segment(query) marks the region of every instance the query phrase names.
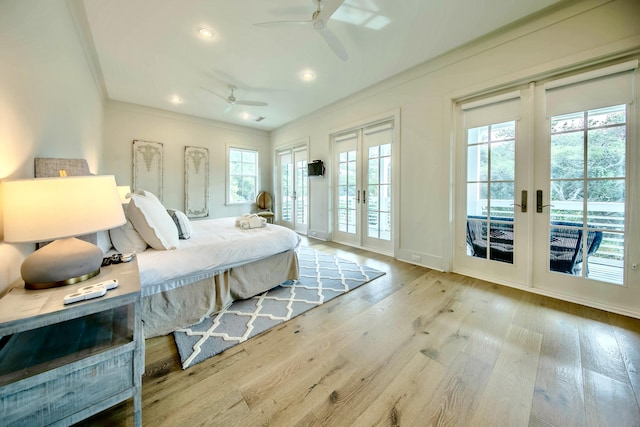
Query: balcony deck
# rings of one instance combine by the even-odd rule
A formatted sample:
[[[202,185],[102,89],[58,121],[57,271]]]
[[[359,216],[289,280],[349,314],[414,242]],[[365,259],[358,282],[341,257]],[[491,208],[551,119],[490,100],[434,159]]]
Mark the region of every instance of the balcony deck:
[[[624,284],[624,269],[621,261],[602,258],[595,256],[591,256],[588,260],[589,267],[588,278],[592,279],[620,285]]]

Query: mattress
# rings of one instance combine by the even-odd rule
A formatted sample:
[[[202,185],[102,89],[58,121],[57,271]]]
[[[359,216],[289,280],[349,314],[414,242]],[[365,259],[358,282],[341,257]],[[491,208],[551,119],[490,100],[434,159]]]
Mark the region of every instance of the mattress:
[[[295,249],[300,244],[300,237],[293,231],[281,226],[270,224],[262,228],[243,230],[235,226],[235,218],[215,219],[192,221],[192,238],[180,241],[179,249],[164,251],[149,249],[137,255],[141,284],[141,293],[143,297],[175,289],[214,276],[234,267],[264,259],[274,255]]]

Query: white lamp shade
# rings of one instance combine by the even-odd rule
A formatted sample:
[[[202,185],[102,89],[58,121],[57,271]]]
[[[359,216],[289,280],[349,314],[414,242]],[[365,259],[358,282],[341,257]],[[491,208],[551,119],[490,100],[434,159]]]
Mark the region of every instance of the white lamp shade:
[[[106,175],[103,176],[85,176],[54,178],[43,178],[3,181],[3,200],[4,238],[6,242],[37,242],[64,238],[87,234],[119,226],[126,222],[114,176]]]

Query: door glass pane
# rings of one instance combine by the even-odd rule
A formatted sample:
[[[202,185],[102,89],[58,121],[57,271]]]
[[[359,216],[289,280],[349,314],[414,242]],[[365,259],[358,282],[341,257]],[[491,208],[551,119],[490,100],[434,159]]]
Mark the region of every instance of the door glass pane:
[[[594,110],[577,112],[551,118],[551,187],[550,246],[549,267],[551,271],[605,281],[617,284],[623,284],[625,225],[626,151],[626,105],[618,105]]]
[[[513,263],[513,222],[493,221],[489,224],[490,236],[490,259],[496,261],[508,263]]]
[[[344,163],[339,163],[338,168],[338,185],[346,185],[348,176],[347,169],[347,164],[346,162]]]
[[[488,144],[480,144],[478,145],[472,145],[468,146],[467,169],[467,181],[473,181],[477,180],[482,181],[486,181],[488,178]]]
[[[381,157],[380,162],[380,184],[391,184],[391,163],[390,150],[389,154],[385,154]],[[390,146],[390,144],[386,144],[386,146]]]
[[[474,128],[467,130],[467,144],[470,145],[477,144],[485,142],[488,142],[489,138],[488,139],[489,133],[489,126],[484,126],[480,127]]]
[[[513,263],[514,251],[514,232],[515,175],[516,121],[510,121],[467,129],[467,255],[507,263]]]
[[[467,255],[468,255],[480,258],[487,258],[487,221],[484,221],[467,218]]]
[[[515,176],[515,145],[514,140],[497,143],[491,143],[491,180],[494,181],[498,180],[503,181],[510,180],[508,181],[513,181]]]
[[[380,195],[379,196],[380,211],[387,212],[391,212],[391,185],[381,185],[379,188]]]
[[[589,268],[588,277],[598,280],[615,284],[622,284],[624,279],[624,257],[625,237],[624,233],[603,232],[599,245],[592,250],[593,254],[588,258],[588,266]]]
[[[296,177],[295,196],[296,218],[296,224],[307,224],[308,212],[308,181],[307,177],[308,171],[306,159],[296,161]]]
[[[379,159],[377,158],[370,158],[368,164],[368,181],[370,185],[373,184],[378,184],[379,182]]]
[[[490,183],[490,215],[492,219],[513,218],[514,214],[514,181],[509,182],[494,182]]]
[[[625,151],[626,127],[622,126],[616,126],[605,129],[601,129],[588,132],[588,145],[587,150],[588,174],[588,178],[625,177]]]
[[[589,180],[587,186],[588,190],[587,213],[587,222],[591,225],[599,228],[611,230],[624,231],[625,207],[625,180],[621,179],[614,179],[612,180]]]
[[[390,221],[391,207],[391,196],[390,192],[391,184],[391,144],[384,144],[370,147],[368,151],[368,168],[367,177],[368,181],[366,197],[367,197],[367,236],[373,238],[384,240],[390,240],[391,220]]]
[[[281,166],[280,175],[280,179],[281,187],[280,191],[281,197],[281,217],[283,221],[292,222],[293,196],[293,166],[291,162],[291,156],[288,154],[280,157]]]
[[[488,214],[488,183],[467,183],[467,216],[476,217],[481,217],[486,218]]]
[[[557,179],[582,178],[584,174],[583,132],[563,132],[551,135],[551,179]]]
[[[357,207],[356,202],[357,185],[356,174],[356,150],[338,153],[338,205],[337,209],[338,223],[338,230],[342,232],[356,234],[356,211]]]
[[[356,211],[354,210],[349,210],[347,213],[347,227],[346,231],[351,234],[356,234]]]
[[[581,244],[582,236],[582,227],[571,227],[569,222],[561,224],[566,226],[560,227],[551,227],[550,242],[550,250],[549,267],[551,271],[576,275],[579,275],[582,268],[582,248]]]

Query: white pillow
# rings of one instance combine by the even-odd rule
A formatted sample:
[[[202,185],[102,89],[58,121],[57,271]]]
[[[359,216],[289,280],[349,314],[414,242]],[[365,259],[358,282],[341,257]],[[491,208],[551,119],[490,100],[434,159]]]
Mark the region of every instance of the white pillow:
[[[127,208],[127,216],[135,228],[149,246],[155,249],[160,250],[176,249],[179,244],[179,238],[176,226],[164,207],[154,194],[143,190],[139,190],[131,194],[131,198]]]
[[[177,227],[179,238],[185,240],[190,238],[192,234],[192,228],[189,220],[185,213],[178,210],[172,209],[168,209],[167,211],[171,217]]]
[[[112,247],[112,243],[108,230],[97,231],[97,241],[96,245],[102,250],[103,254],[106,254]]]
[[[121,226],[110,230],[109,233],[111,237],[111,242],[116,250],[121,253],[139,253],[145,251],[148,246],[146,242],[135,229],[131,222],[127,218],[127,222]]]

